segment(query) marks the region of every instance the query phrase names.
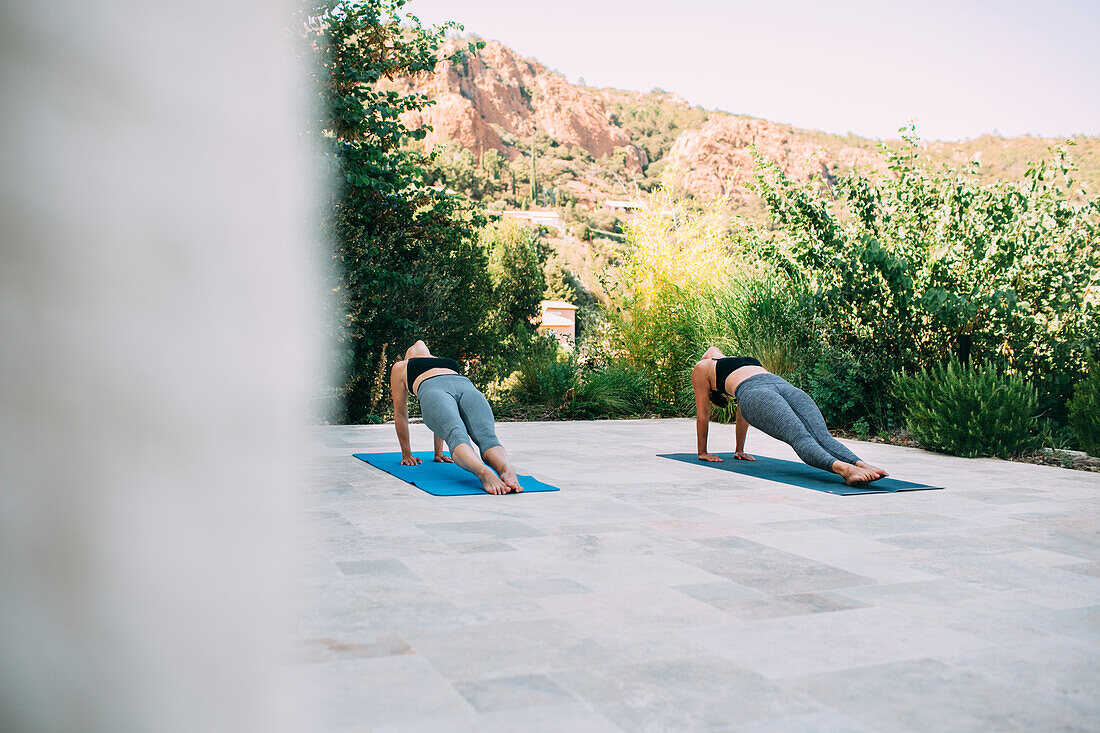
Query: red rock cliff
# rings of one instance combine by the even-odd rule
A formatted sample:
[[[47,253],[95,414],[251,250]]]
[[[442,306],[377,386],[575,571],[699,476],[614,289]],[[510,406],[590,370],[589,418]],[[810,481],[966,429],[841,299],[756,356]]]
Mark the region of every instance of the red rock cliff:
[[[479,54],[441,62],[434,76],[407,82],[406,89],[424,92],[438,102],[421,113],[412,113],[402,119],[412,128],[429,123],[434,129],[427,139],[429,145],[451,139],[478,155],[488,149],[499,150],[510,158],[516,154],[515,148],[505,142],[506,138],[529,138],[541,132],[565,146],[577,146],[597,159],[623,147],[629,169],[640,172],[644,161],[643,152],[633,145],[627,133],[612,123],[601,99],[586,88],[572,85],[559,73],[551,71],[533,59],[524,58],[498,42],[489,41]],[[459,43],[451,41],[446,50],[453,51]]]

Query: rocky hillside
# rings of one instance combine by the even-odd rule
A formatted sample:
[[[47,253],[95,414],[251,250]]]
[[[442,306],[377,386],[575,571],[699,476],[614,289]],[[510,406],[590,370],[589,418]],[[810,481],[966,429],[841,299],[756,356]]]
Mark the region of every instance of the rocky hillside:
[[[489,41],[477,55],[466,55],[442,61],[433,77],[406,82],[407,89],[429,94],[437,103],[420,114],[410,114],[403,121],[412,127],[427,123],[434,128],[428,139],[429,145],[452,139],[479,157],[486,150],[497,150],[511,161],[531,146],[524,141],[544,135],[565,148],[579,148],[594,158],[608,156],[618,148],[625,152],[627,169],[639,173],[648,162],[643,151],[633,144],[628,134],[612,122],[602,100],[589,89],[571,84],[559,73],[549,70],[535,60],[522,57],[500,43]],[[452,41],[451,52],[458,46]]]
[[[881,157],[865,149],[842,145],[825,148],[807,139],[796,129],[754,118],[726,115],[716,115],[698,129],[687,130],[679,135],[669,154],[669,163],[676,167],[677,178],[686,190],[698,196],[728,195],[735,202],[745,202],[753,196],[744,183],[752,175],[754,164],[751,151],[754,146],[767,157],[779,164],[788,176],[798,179],[806,179],[815,174],[829,175],[837,169],[859,165],[873,167],[881,165]]]
[[[816,173],[832,173],[851,166],[882,166],[877,141],[796,128],[765,120],[696,108],[673,94],[659,90],[648,93],[593,88],[569,83],[562,75],[492,40],[476,55],[460,53],[439,64],[436,74],[399,83],[400,89],[428,94],[437,104],[404,119],[409,126],[431,125],[434,129],[425,142],[430,147],[447,144],[448,156],[443,158],[442,182],[490,200],[503,200],[508,205],[560,205],[567,201],[591,208],[609,198],[642,198],[657,182],[663,169],[673,165],[678,185],[695,196],[728,195],[734,204],[751,204],[752,196],[745,185],[752,174],[752,146],[794,178],[805,178]],[[1031,137],[1003,138],[988,136],[971,141],[927,144],[930,159],[958,162],[979,158],[985,179],[1021,176],[1028,162],[1043,156],[1048,146],[1064,141]],[[1082,167],[1081,178],[1094,193],[1100,190],[1100,137],[1079,137],[1073,155]],[[484,155],[495,150],[504,164],[487,165]],[[465,46],[467,41],[451,41],[451,53]],[[480,186],[468,182],[480,176],[486,179]]]

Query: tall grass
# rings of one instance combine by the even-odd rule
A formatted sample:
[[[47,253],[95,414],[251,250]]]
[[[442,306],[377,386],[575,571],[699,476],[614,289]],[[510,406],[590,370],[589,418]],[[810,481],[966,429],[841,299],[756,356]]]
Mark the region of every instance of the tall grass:
[[[690,381],[690,371],[708,346],[716,346],[728,355],[755,355],[772,373],[787,374],[799,368],[808,332],[808,314],[800,287],[786,277],[774,272],[732,235],[722,214],[724,202],[718,200],[705,210],[691,209],[687,203],[663,190],[656,195],[651,208],[638,214],[626,227],[629,248],[625,295],[615,316],[619,349],[629,364],[648,375],[649,399],[659,411],[670,414],[689,414],[695,406]]]
[[[501,414],[520,415],[527,419],[577,419],[640,416],[646,412],[646,377],[642,372],[614,363],[599,369],[588,369],[582,366],[575,354],[541,350],[528,357],[508,380],[507,393],[511,404],[499,406]]]
[[[802,367],[807,349],[812,338],[812,307],[802,286],[781,275],[770,275],[751,279],[735,280],[717,294],[705,334],[712,345],[717,345],[727,355],[753,355],[772,373],[783,375],[792,374]]]

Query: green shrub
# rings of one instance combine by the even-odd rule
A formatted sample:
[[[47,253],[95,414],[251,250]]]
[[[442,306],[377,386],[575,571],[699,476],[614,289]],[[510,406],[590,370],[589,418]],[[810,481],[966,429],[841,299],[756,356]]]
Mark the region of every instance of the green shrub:
[[[852,424],[852,430],[856,435],[859,440],[865,440],[870,436],[871,428],[866,419],[861,417]]]
[[[561,358],[556,354],[548,352],[540,352],[527,357],[520,365],[515,375],[510,395],[515,401],[527,405],[537,405],[560,410],[578,386],[576,363],[570,358]]]
[[[848,349],[837,347],[825,347],[796,377],[821,410],[828,425],[853,430],[856,422],[864,420],[868,432],[885,432],[901,422],[898,416],[900,406],[892,394],[894,379],[893,371],[888,361],[875,355],[858,355]]]
[[[622,365],[612,365],[605,368],[585,370],[581,368],[575,355],[562,355],[540,352],[528,357],[513,376],[508,391],[509,404],[500,406],[503,414],[548,419],[592,419],[641,415],[646,411],[647,378],[642,372]]]
[[[924,447],[965,457],[992,455],[1006,458],[1038,445],[1033,432],[1038,412],[1037,390],[1018,374],[1000,376],[992,363],[978,368],[964,367],[954,358],[944,367],[939,366],[911,375],[898,373],[895,378],[894,394],[904,404],[907,427]]]
[[[1076,434],[1080,447],[1092,456],[1100,456],[1100,364],[1093,358],[1088,364],[1088,375],[1077,383],[1068,406],[1070,424]]]
[[[591,418],[636,416],[645,412],[645,398],[647,386],[645,375],[639,371],[622,366],[614,365],[602,370],[591,371],[586,373],[572,396],[572,400],[563,408],[563,415],[574,418]]]
[[[1071,426],[1060,423],[1056,420],[1044,416],[1038,420],[1038,441],[1042,447],[1058,450],[1074,450],[1078,444],[1078,440],[1074,430]],[[1043,402],[1040,397],[1040,408]]]

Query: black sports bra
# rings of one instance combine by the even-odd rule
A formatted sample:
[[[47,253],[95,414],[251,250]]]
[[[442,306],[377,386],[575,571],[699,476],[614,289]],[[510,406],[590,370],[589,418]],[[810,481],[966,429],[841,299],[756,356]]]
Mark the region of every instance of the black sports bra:
[[[407,360],[406,381],[408,389],[411,392],[416,381],[422,374],[431,369],[440,368],[445,368],[450,369],[456,372],[460,372],[460,366],[455,360],[448,358],[426,357],[414,357]]]
[[[716,389],[726,395],[725,384],[726,380],[731,373],[740,368],[746,366],[762,366],[760,362],[754,357],[749,356],[747,357],[731,357],[713,358],[716,363]]]

